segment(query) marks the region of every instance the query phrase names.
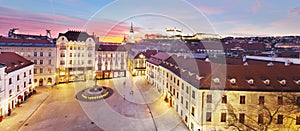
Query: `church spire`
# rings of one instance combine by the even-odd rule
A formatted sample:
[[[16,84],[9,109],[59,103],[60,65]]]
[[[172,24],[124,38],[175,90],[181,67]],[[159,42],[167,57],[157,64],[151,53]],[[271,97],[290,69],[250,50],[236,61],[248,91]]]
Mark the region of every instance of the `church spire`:
[[[131,21],[131,24],[130,33],[134,33],[133,27],[133,23]]]

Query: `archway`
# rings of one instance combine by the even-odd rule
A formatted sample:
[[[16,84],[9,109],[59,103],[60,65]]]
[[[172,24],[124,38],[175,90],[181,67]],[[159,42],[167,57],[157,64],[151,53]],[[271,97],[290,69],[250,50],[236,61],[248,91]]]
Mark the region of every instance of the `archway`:
[[[41,77],[39,80],[39,86],[43,86],[43,79]]]
[[[52,78],[48,78],[47,83],[47,85],[52,85]]]

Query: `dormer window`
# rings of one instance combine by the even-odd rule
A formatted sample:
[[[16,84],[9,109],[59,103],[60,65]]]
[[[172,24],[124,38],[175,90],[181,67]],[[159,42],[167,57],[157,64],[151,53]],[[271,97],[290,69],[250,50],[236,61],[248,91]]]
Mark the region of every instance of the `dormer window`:
[[[246,62],[242,65],[247,66],[248,66],[248,63]]]
[[[280,80],[279,82],[282,86],[286,86],[286,80],[282,79],[284,80]]]
[[[220,79],[218,78],[214,78],[213,81],[215,84],[220,84]]]
[[[235,78],[231,78],[230,81],[231,85],[236,85],[236,79]]]
[[[181,69],[183,73],[184,72],[187,70]]]
[[[268,66],[272,66],[275,65],[271,62],[270,62],[266,65]]]
[[[196,74],[196,79],[199,80],[201,80],[203,77],[204,79],[204,77],[197,75]]]
[[[254,80],[253,79],[250,79],[246,81],[248,82],[250,86],[253,86],[254,84]]]
[[[298,85],[300,85],[300,79],[298,80],[294,80],[294,82]]]
[[[263,83],[267,86],[271,85],[270,84],[270,80],[268,79],[264,80],[263,79]]]

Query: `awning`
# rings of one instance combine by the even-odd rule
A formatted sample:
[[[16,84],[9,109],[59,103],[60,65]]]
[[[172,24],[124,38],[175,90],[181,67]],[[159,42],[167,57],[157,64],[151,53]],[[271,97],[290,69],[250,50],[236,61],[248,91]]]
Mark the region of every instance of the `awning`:
[[[19,94],[18,99],[23,99],[23,97],[24,96],[20,95]]]
[[[28,93],[28,91],[26,91],[25,90],[24,95],[27,95]]]

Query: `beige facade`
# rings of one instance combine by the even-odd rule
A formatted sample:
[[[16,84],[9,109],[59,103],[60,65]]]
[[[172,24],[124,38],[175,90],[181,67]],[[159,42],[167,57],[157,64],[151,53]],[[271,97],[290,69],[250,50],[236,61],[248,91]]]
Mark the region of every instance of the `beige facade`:
[[[50,46],[45,46],[41,47],[37,46],[26,47],[14,46],[1,46],[0,48],[1,48],[0,52],[14,52],[35,63],[34,72],[34,85],[37,86],[47,86],[56,84],[56,76],[55,74],[56,70],[55,65],[56,67],[56,48],[53,43],[48,45]]]

